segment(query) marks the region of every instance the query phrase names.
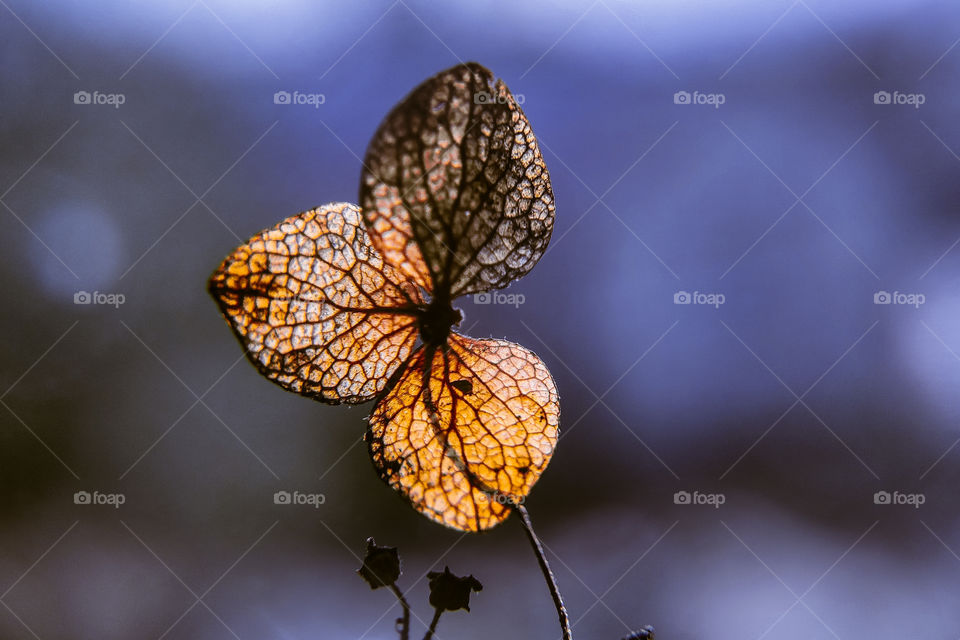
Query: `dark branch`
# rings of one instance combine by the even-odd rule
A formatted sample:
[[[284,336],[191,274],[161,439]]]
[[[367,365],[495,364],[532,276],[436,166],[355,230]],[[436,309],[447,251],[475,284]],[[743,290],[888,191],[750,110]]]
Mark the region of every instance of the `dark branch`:
[[[443,611],[444,610],[440,608],[436,608],[435,612],[428,629],[423,639],[424,640],[431,640],[436,629],[438,622]]]
[[[548,586],[557,611],[562,633],[563,640],[572,640],[572,633],[568,615],[562,600],[555,577],[550,568],[541,543],[533,528],[529,515],[524,506],[520,504],[514,506],[515,511],[519,513],[525,531],[537,558],[540,567]]]
[[[401,604],[403,611],[401,622],[400,634],[401,640],[409,640],[410,609],[409,604],[406,599],[401,590],[394,583],[389,585],[389,587]]]

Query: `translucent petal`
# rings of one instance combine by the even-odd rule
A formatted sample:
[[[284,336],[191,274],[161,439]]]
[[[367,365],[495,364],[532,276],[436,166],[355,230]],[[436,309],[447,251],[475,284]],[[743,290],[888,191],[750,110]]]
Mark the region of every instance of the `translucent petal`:
[[[211,278],[208,286],[252,361],[265,376],[289,390],[333,404],[366,402],[382,391],[391,375],[410,355],[418,333],[414,306],[423,303],[416,287],[372,249],[357,206],[338,202],[296,215],[259,234],[228,256]]]
[[[395,385],[377,405],[371,417],[367,438],[372,459],[382,478],[403,495],[421,513],[446,526],[467,531],[478,531],[490,528],[507,518],[513,505],[523,501],[551,459],[558,438],[559,404],[555,384],[544,363],[535,355],[521,346],[500,340],[475,340],[453,333],[447,349],[419,349]]]
[[[368,147],[361,177],[360,201],[373,242],[388,262],[427,289],[451,297],[504,287],[530,270],[545,251],[553,229],[554,201],[548,173],[530,125],[520,106],[502,81],[494,82],[492,73],[477,63],[466,63],[444,71],[422,83],[387,115]]]

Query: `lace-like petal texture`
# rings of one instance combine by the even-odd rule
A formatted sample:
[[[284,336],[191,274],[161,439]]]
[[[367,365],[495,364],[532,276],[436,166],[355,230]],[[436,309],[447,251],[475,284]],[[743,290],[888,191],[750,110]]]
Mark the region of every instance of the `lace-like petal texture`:
[[[384,388],[390,376],[411,354],[417,335],[415,306],[424,304],[415,286],[408,284],[402,274],[387,264],[372,247],[356,205],[337,202],[293,216],[254,237],[228,257],[210,279],[210,289],[251,360],[265,376],[287,389],[331,404],[371,401]]]
[[[500,340],[475,340],[452,333],[447,350],[420,348],[396,385],[376,407],[370,419],[369,451],[382,478],[406,497],[415,509],[436,521],[453,528],[471,531],[486,530],[508,517],[512,506],[523,501],[551,458],[558,437],[559,403],[554,381],[540,358],[521,346]]]
[[[452,332],[463,316],[450,304],[457,296],[503,287],[528,272],[545,252],[553,229],[554,203],[548,174],[528,121],[509,90],[480,64],[468,63],[441,72],[418,87],[387,116],[369,145],[361,179],[361,209],[349,203],[330,204],[296,215],[259,234],[233,252],[212,275],[208,287],[251,360],[264,375],[286,389],[331,404],[377,401],[365,436],[377,473],[418,511],[437,522],[464,531],[481,531],[502,522],[527,495],[547,466],[558,440],[559,404],[555,383],[543,362],[524,347],[501,340],[475,340]]]
[[[421,84],[387,115],[368,147],[361,179],[360,201],[374,244],[388,261],[426,289],[448,294],[449,298],[503,287],[528,272],[544,253],[553,230],[554,200],[548,172],[527,118],[502,80],[495,83],[491,72],[477,63],[466,63],[440,73]]]

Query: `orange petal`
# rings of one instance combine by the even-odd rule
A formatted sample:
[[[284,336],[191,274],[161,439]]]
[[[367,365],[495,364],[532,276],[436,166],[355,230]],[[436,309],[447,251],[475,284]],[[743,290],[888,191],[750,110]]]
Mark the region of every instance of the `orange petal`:
[[[495,526],[509,515],[513,504],[521,504],[551,459],[558,437],[559,405],[555,384],[545,365],[536,355],[521,346],[501,340],[475,340],[452,333],[446,349],[419,349],[391,391],[378,403],[371,416],[367,437],[370,453],[381,477],[427,517],[452,528],[474,532]]]
[[[465,63],[441,72],[418,86],[387,115],[368,146],[361,176],[360,203],[374,243],[388,262],[431,291],[449,298],[506,286],[529,271],[543,255],[551,236],[554,219],[554,200],[548,172],[527,118],[506,85],[478,63]]]
[[[418,291],[400,272],[388,265],[372,247],[357,206],[337,202],[289,218],[254,237],[228,257],[210,279],[209,288],[253,362],[264,375],[286,389],[332,404],[367,402],[384,389],[390,376],[409,357],[416,339],[417,327],[413,307],[423,302]]]

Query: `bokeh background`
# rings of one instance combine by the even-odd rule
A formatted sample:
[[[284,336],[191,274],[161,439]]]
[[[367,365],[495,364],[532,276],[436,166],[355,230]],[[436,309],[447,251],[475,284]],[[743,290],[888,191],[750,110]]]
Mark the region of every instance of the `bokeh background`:
[[[0,401],[0,636],[12,638],[392,638],[399,609],[387,591],[372,591],[355,575],[367,536],[400,548],[417,638],[430,614],[424,573],[447,566],[484,582],[471,610],[443,616],[439,638],[558,638],[555,613],[517,520],[482,535],[463,535],[427,522],[377,479],[361,440],[367,407],[331,409],[268,384],[248,363],[204,288],[207,276],[235,245],[282,218],[321,203],[357,199],[360,156],[383,115],[421,80],[460,61],[480,60],[522,97],[552,176],[558,210],[551,248],[532,273],[506,290],[520,305],[461,302],[468,334],[516,340],[542,355],[562,391],[562,437],[552,463],[526,503],[549,552],[579,638],[616,639],[647,623],[664,639],[955,638],[960,632],[960,524],[958,520],[960,188],[960,7],[948,2],[516,2],[432,3],[416,0],[358,3],[178,1],[148,3],[0,2],[0,272],[3,284]],[[285,490],[325,496],[321,507],[274,505],[273,493]],[[277,91],[323,94],[322,105],[273,103]],[[123,495],[123,505],[74,504],[79,491]],[[100,293],[92,304],[75,304],[77,292]]]

